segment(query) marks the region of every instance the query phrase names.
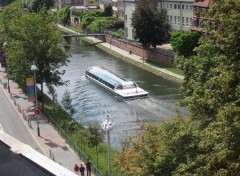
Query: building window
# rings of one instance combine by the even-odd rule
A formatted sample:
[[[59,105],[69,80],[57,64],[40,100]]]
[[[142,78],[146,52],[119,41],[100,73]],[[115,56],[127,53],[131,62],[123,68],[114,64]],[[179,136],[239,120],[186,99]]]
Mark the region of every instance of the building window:
[[[182,9],[186,8],[185,7],[185,5],[182,5]]]
[[[172,4],[170,4],[170,9],[172,9]]]
[[[189,26],[189,17],[186,17],[186,26]]]
[[[178,9],[180,9],[180,3],[178,6]]]
[[[175,15],[174,18],[174,24],[177,24],[177,19]]]
[[[135,29],[132,29],[132,34],[133,40],[136,36],[136,34]]]
[[[196,12],[199,13],[200,11],[199,7],[196,7]]]
[[[170,16],[170,24],[172,24],[172,16]]]
[[[202,14],[205,14],[206,12],[206,8],[202,8]]]
[[[177,24],[180,25],[180,16],[178,16],[178,19]]]
[[[128,35],[128,28],[125,28],[125,36],[127,39]]]
[[[167,3],[167,9],[169,9],[169,3]]]
[[[174,4],[174,9],[177,9],[177,4]]]
[[[192,26],[192,18],[190,18],[189,24]]]
[[[186,5],[186,10],[189,10],[189,5]]]
[[[184,17],[182,17],[182,26],[186,25],[185,24],[184,21]]]
[[[190,10],[193,10],[193,5],[190,5]]]

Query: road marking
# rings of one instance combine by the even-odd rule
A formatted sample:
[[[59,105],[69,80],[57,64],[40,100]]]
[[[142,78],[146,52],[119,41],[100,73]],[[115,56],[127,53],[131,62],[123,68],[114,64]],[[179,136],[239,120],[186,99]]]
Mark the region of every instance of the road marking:
[[[0,131],[4,132],[4,131],[1,124],[0,125]]]

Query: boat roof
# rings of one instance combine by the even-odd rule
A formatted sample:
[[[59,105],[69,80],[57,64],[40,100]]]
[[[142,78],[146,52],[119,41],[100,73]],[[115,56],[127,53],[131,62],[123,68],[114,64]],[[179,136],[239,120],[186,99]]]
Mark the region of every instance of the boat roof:
[[[92,68],[88,69],[88,73],[89,72],[95,75],[104,80],[113,85],[116,85],[120,83],[123,84],[125,84],[126,81],[122,78],[119,77],[100,67],[96,66],[94,67],[90,67]]]

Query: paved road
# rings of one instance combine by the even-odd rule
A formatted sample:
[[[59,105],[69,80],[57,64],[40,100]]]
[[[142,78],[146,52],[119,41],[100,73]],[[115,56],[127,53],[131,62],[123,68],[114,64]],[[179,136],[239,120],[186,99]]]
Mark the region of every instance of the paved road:
[[[19,117],[16,111],[13,107],[11,103],[9,101],[1,88],[0,89],[0,126],[2,127],[3,131],[17,139],[26,144],[29,145],[38,151],[42,153],[38,145],[31,134],[28,130],[25,125]]]

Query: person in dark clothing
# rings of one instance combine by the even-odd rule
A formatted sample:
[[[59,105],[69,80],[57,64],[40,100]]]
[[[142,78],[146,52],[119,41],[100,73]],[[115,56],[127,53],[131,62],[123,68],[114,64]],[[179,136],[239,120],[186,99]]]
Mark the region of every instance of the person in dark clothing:
[[[87,176],[91,176],[91,163],[89,159],[87,159],[86,166],[87,172]]]
[[[85,169],[83,165],[81,163],[80,167],[79,171],[80,169],[80,175],[83,176],[84,176],[84,173]]]

